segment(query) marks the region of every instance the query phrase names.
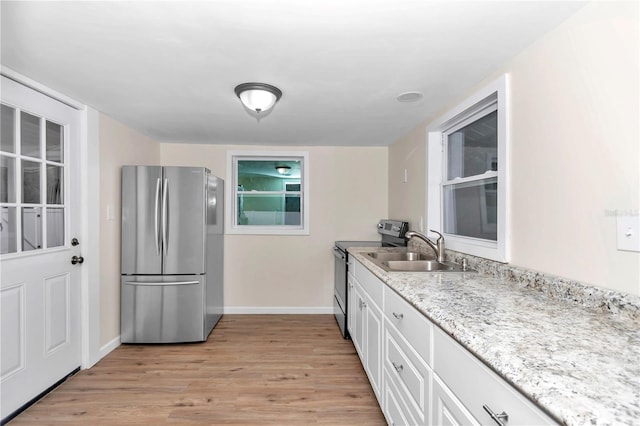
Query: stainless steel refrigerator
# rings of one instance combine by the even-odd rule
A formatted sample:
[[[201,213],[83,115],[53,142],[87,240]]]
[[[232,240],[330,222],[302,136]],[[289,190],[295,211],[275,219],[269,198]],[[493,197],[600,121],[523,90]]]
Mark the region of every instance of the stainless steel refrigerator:
[[[124,166],[122,172],[121,325],[121,342],[126,343],[167,343],[205,341],[223,313],[223,241],[224,181],[212,175],[208,169],[193,167]]]

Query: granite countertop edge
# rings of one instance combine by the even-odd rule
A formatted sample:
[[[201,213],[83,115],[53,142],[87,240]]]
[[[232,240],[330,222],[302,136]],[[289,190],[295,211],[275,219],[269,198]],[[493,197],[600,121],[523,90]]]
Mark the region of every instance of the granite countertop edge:
[[[353,248],[348,251],[371,272],[491,369],[558,422],[569,425],[634,425],[640,417],[640,322],[626,317],[617,317],[562,301],[550,299],[542,292],[516,285],[503,278],[487,276],[476,273],[434,273],[386,272],[365,256],[362,252],[381,251],[403,251],[396,248]]]

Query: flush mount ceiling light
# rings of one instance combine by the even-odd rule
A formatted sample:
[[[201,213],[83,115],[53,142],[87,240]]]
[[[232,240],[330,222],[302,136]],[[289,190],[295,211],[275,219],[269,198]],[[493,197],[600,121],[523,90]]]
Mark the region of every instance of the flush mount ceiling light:
[[[414,91],[410,91],[412,92],[407,92],[399,94],[396,99],[400,102],[414,102],[419,100],[423,98],[423,94],[420,92]]]
[[[278,173],[282,175],[288,175],[290,172],[291,168],[289,166],[283,165],[279,165],[281,166],[276,166],[275,168]]]
[[[240,84],[234,88],[235,92],[238,97],[247,111],[259,121],[259,119],[269,114],[276,103],[282,96],[282,91],[276,87],[268,84],[252,82]]]

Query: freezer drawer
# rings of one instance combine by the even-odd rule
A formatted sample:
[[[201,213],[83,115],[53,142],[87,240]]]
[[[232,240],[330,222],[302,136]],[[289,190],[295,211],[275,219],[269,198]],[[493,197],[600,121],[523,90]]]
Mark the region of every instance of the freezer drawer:
[[[192,275],[188,276],[121,276],[121,342],[126,343],[172,343],[202,341],[206,340],[208,333],[205,329],[205,275]]]

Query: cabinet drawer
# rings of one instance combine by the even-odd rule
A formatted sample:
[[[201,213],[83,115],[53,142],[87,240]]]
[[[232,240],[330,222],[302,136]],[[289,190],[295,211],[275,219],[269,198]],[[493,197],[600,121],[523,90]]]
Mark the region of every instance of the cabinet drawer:
[[[350,254],[348,255],[347,270],[348,274],[354,275],[354,269],[356,261],[355,261],[354,257]]]
[[[405,403],[400,393],[393,382],[387,369],[385,367],[385,379],[384,402],[384,413],[388,424],[394,426],[409,425],[418,425],[422,423],[417,422]]]
[[[496,413],[506,412],[509,416],[508,421],[509,426],[520,425],[552,425],[557,423],[543,412],[503,379],[487,367],[468,351],[438,328],[434,333],[434,371],[459,399],[469,411],[481,424],[495,426],[495,422],[483,408],[484,404]]]
[[[383,293],[383,287],[387,286],[370,271],[359,262],[356,261],[354,268],[355,278],[373,301],[375,303],[380,307],[382,307]]]
[[[431,350],[432,340],[432,323],[421,313],[412,306],[392,289],[385,285],[384,288],[384,312],[387,320],[397,328],[397,329],[415,349],[428,365],[432,366],[432,354]]]
[[[426,423],[428,410],[430,385],[431,381],[431,370],[421,358],[410,348],[408,344],[392,327],[386,327],[385,338],[385,366],[391,378],[403,396],[405,401],[416,414],[417,420],[421,423]]]
[[[433,386],[433,398],[432,411],[433,409],[431,424],[436,425],[463,425],[478,426],[479,424],[463,405],[441,381],[434,375]]]

